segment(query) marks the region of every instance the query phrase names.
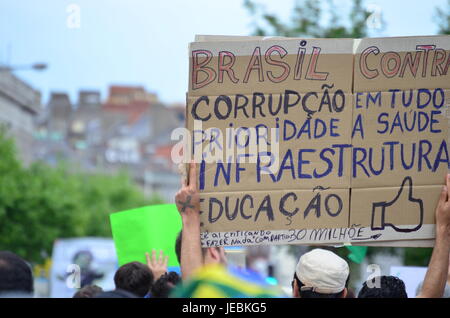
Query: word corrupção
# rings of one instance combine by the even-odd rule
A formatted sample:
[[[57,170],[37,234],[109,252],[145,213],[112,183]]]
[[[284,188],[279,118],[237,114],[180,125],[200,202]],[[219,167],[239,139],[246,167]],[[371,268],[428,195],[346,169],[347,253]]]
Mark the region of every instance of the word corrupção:
[[[195,100],[190,108],[191,115],[194,120],[204,121],[208,121],[214,118],[220,120],[243,118],[264,118],[270,116],[276,116],[281,113],[288,114],[290,110],[300,106],[305,113],[309,115],[328,109],[329,113],[339,113],[344,110],[346,103],[346,97],[344,92],[339,89],[332,92],[328,91],[335,86],[323,84],[322,86],[323,92],[308,92],[304,94],[291,90],[287,90],[282,94],[266,94],[259,92],[255,92],[249,97],[241,94],[237,94],[233,97],[225,95],[216,96],[212,102],[209,96],[200,96]]]

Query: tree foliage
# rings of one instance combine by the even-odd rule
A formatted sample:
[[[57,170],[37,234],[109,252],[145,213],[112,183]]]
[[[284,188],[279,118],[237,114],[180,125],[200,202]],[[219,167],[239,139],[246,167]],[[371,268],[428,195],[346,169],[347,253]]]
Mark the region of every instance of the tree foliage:
[[[450,0],[447,0],[447,5],[443,8],[437,7],[436,10],[436,16],[439,29],[439,34],[443,34],[450,35]]]
[[[111,237],[109,218],[109,213],[151,204],[163,202],[158,198],[146,199],[140,190],[133,184],[125,173],[117,176],[93,175],[69,172],[69,168],[61,164],[58,168],[53,168],[41,163],[36,163],[28,167],[23,167],[16,157],[14,144],[12,140],[6,137],[4,131],[0,131],[0,250],[10,250],[30,261],[40,262],[46,255],[50,255],[54,240],[60,238],[91,236]]]
[[[343,38],[359,38],[367,36],[368,32],[368,28],[366,22],[371,13],[363,5],[363,0],[352,0],[352,5],[349,13],[347,17],[337,10],[336,6],[332,0],[327,0],[325,6],[323,1],[313,0],[297,0],[292,11],[292,16],[290,21],[286,23],[281,21],[276,15],[267,12],[262,5],[252,0],[244,0],[244,6],[254,18],[255,29],[254,34],[260,36],[267,36],[271,35],[291,37]],[[348,20],[346,24],[346,17]]]

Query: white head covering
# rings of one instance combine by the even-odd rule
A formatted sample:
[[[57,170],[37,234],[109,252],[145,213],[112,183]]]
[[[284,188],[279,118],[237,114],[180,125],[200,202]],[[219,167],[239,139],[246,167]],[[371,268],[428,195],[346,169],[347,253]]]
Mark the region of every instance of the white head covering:
[[[301,290],[310,289],[316,293],[328,294],[339,293],[345,288],[346,281],[349,275],[349,267],[346,261],[332,252],[330,251],[317,248],[301,256],[296,268],[296,274],[298,278],[304,285]]]

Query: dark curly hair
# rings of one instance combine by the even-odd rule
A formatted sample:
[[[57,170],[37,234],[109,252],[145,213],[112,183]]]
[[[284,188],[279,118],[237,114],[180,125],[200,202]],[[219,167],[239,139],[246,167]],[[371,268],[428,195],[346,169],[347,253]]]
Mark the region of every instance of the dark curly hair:
[[[33,294],[33,275],[30,267],[22,258],[11,252],[7,251],[0,251],[0,293],[18,293]]]
[[[167,298],[169,297],[171,292],[175,286],[181,282],[181,279],[179,275],[175,272],[169,272],[160,277],[153,285],[151,291],[152,298]]]
[[[375,286],[371,288],[367,284],[367,280],[363,285],[363,286],[358,295],[358,298],[408,298],[406,291],[406,288],[404,283],[400,278],[392,276],[380,276],[373,279],[376,280],[380,279],[380,287]]]
[[[117,289],[121,289],[132,293],[139,297],[144,297],[149,292],[154,280],[153,274],[149,268],[145,265],[139,262],[130,262],[120,267],[115,274],[114,279],[115,284]]]

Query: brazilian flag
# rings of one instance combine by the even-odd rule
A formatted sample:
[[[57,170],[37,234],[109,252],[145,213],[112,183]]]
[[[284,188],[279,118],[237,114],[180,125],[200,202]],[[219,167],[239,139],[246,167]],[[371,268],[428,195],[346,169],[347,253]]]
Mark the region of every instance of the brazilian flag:
[[[282,292],[278,288],[268,284],[265,281],[259,274],[238,268],[232,267],[227,267],[220,265],[209,265],[200,269],[191,279],[175,289],[170,297],[183,298],[267,298],[282,297]]]

